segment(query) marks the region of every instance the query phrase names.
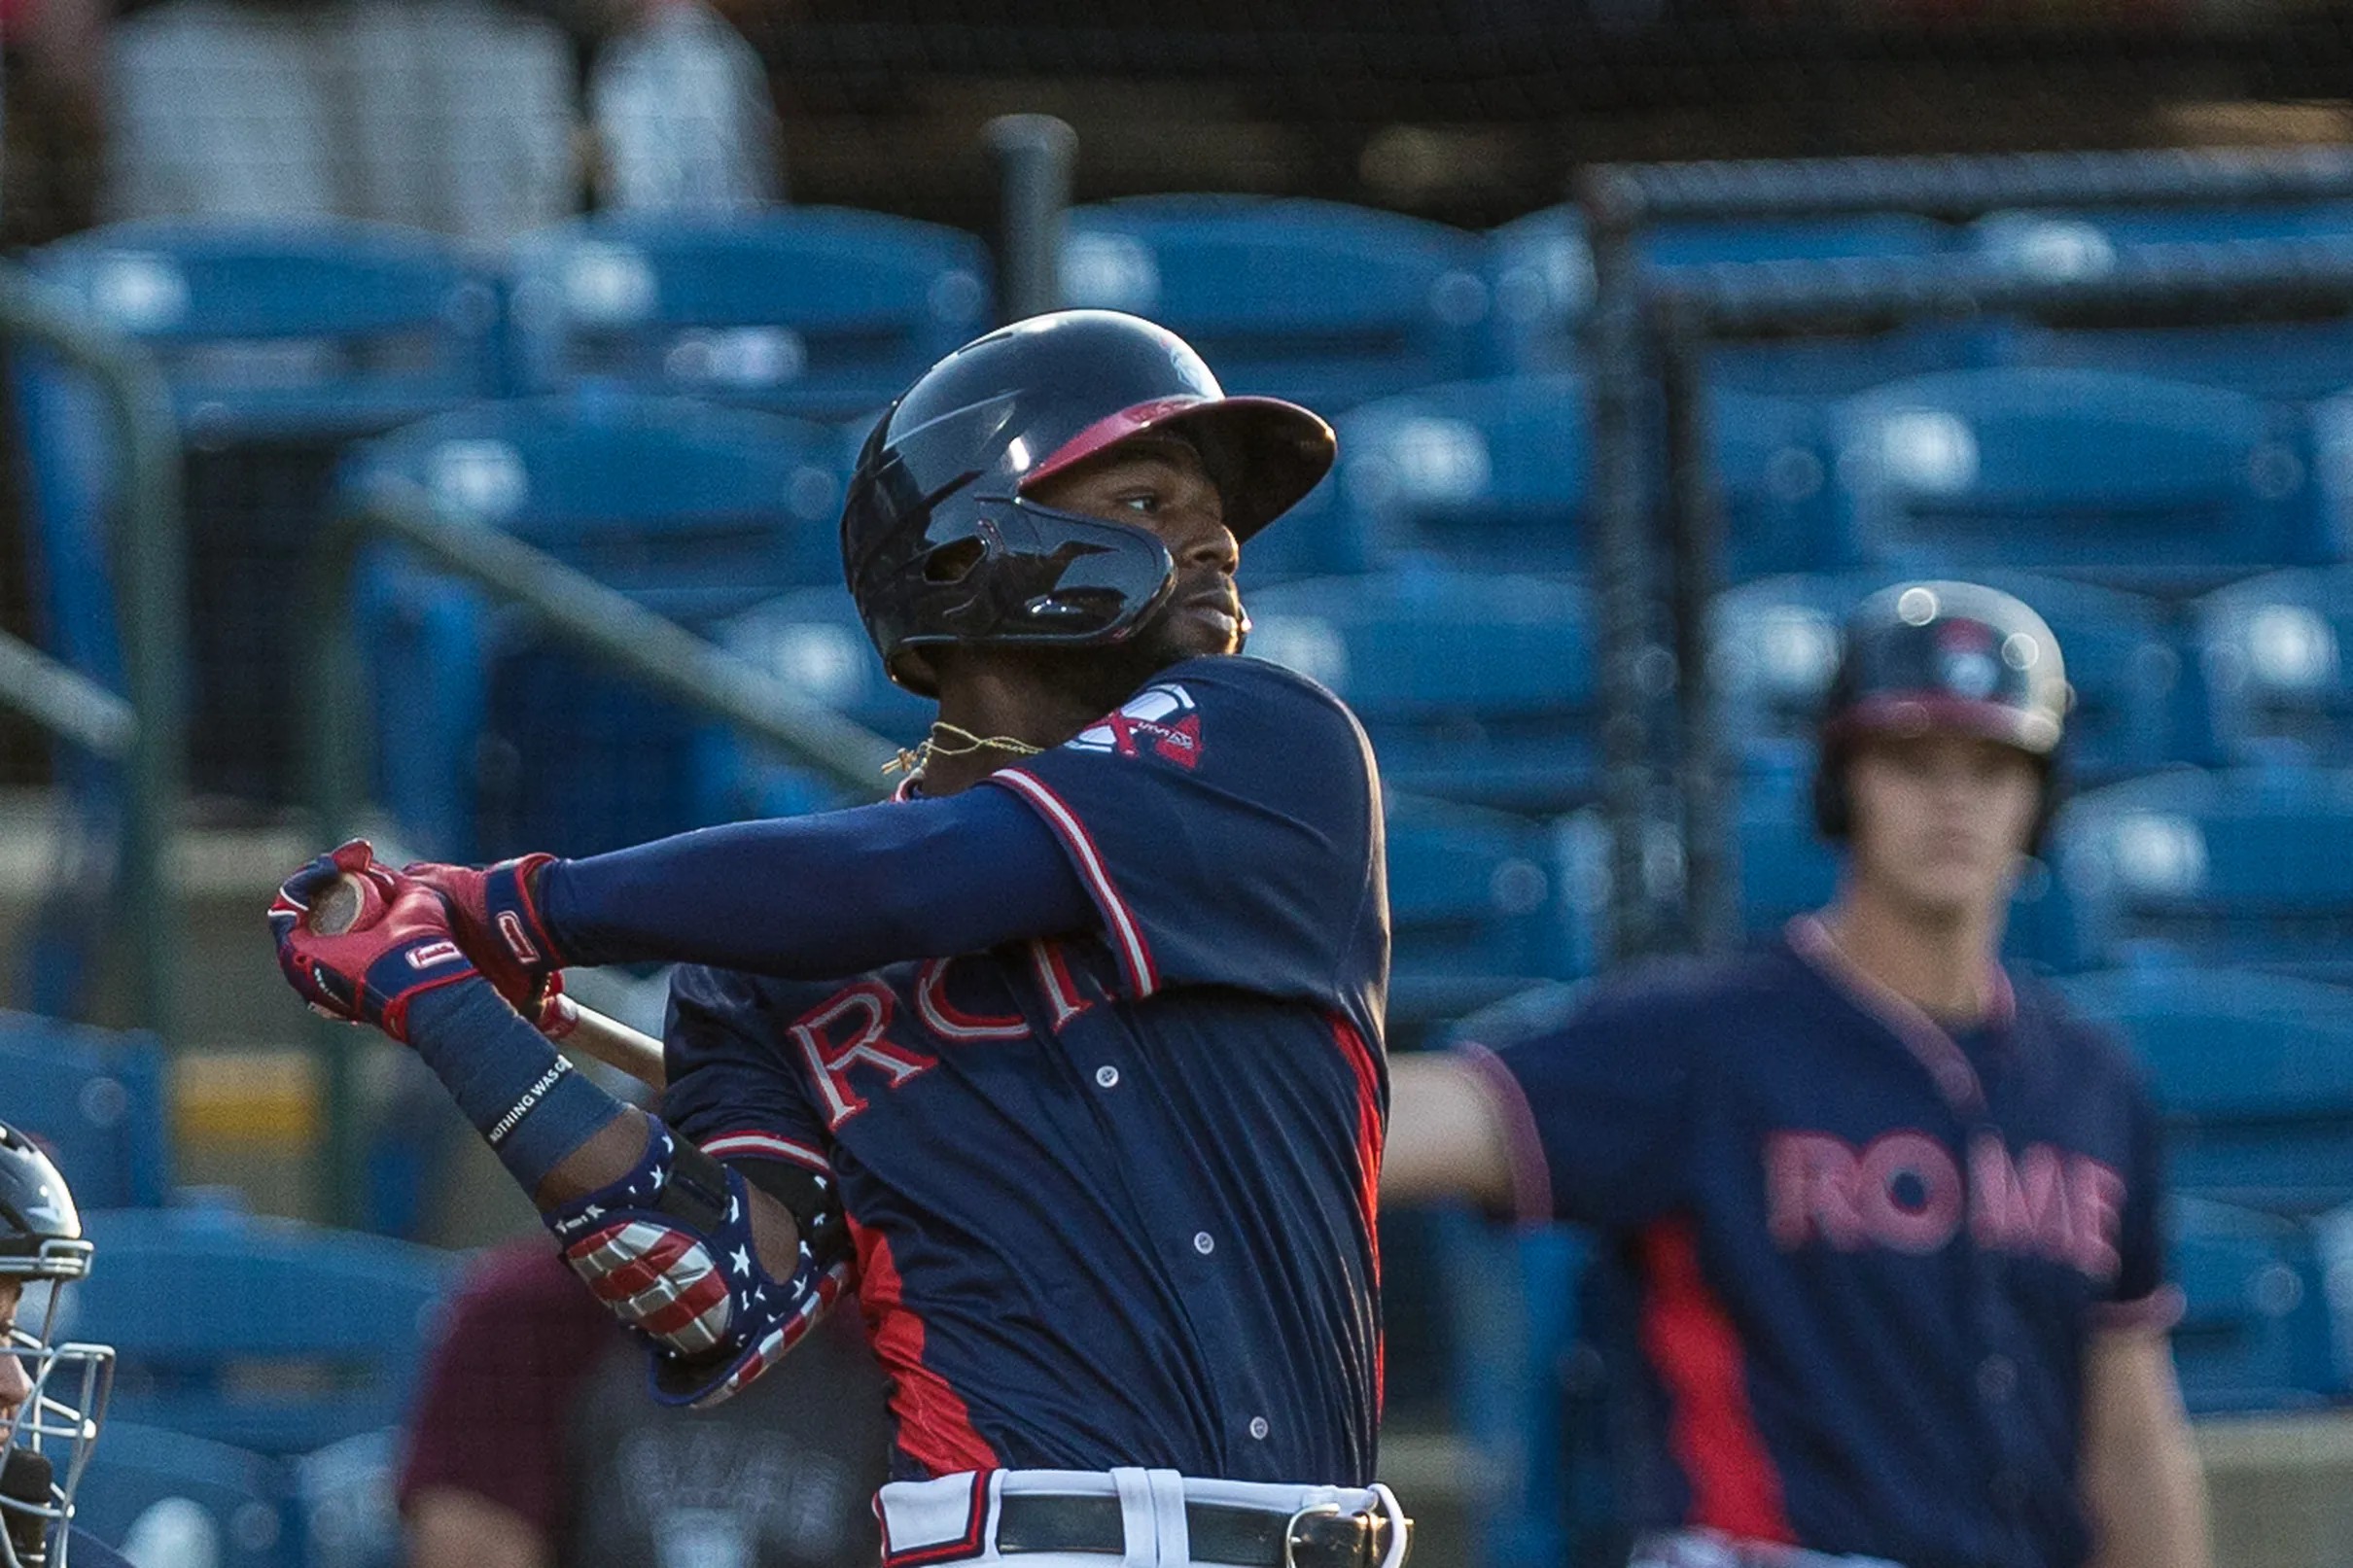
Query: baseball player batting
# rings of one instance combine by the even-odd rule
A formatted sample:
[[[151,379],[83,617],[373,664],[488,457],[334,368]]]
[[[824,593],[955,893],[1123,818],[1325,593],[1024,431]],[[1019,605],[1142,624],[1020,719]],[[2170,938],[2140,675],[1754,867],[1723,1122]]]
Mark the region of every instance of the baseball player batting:
[[[891,804],[711,829],[598,857],[390,870],[354,843],[290,878],[271,913],[285,971],[314,1006],[375,1025],[417,1049],[538,1204],[576,1272],[650,1344],[656,1396],[680,1404],[721,1400],[772,1365],[853,1280],[893,1390],[894,1480],[877,1498],[893,1567],[1080,1553],[1266,1568],[1398,1568],[1407,1523],[1373,1475],[1382,1371],[1374,1210],[1387,1093],[1381,1027],[1389,955],[1379,786],[1364,735],[1338,700],[1303,678],[1239,654],[1248,626],[1233,582],[1240,545],[1300,500],[1332,464],[1332,432],[1311,412],[1271,399],[1230,398],[1183,341],[1133,316],[1067,311],[996,331],[941,361],[892,406],[864,445],[846,501],[841,539],[848,584],[891,678],[939,703],[939,719]],[[561,966],[677,959],[660,1116],[626,1110],[571,1070],[533,1028]],[[338,876],[358,878],[362,909],[345,935],[313,930],[306,907]]]
[[[2158,1123],[2140,1079],[2122,1052],[2038,989],[2011,982],[1995,958],[2012,882],[2055,807],[2067,687],[2058,645],[2041,617],[2015,598],[1970,583],[1918,582],[1879,593],[1854,611],[1821,727],[1814,803],[1820,831],[1846,851],[1836,901],[1757,953],[1608,985],[1562,1030],[1492,1053],[1478,1048],[1399,1063],[1385,1190],[1392,1200],[1451,1192],[1600,1231],[1594,1331],[1614,1368],[1618,1494],[1640,1568],[2204,1568],[2205,1504],[2165,1339],[2179,1299],[2162,1274]]]

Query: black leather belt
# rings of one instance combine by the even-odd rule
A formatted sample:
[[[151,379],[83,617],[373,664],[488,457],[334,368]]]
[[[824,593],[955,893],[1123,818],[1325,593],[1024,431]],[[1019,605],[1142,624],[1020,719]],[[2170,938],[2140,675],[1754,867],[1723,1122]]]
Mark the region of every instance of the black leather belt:
[[[1383,1514],[1309,1513],[1296,1516],[1271,1510],[1188,1501],[1185,1507],[1191,1559],[1195,1562],[1251,1568],[1379,1568],[1389,1546],[1391,1523]],[[1118,1497],[1015,1493],[1000,1499],[996,1548],[1000,1553],[1079,1552],[1120,1556],[1127,1551],[1122,1509]]]

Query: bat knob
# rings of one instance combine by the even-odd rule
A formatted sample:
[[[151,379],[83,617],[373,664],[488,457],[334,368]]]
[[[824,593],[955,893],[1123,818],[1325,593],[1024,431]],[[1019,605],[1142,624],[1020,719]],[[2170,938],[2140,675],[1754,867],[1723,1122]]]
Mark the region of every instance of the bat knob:
[[[344,934],[359,918],[364,902],[362,883],[349,873],[338,876],[316,896],[311,905],[308,920],[311,930],[320,935],[333,936]]]

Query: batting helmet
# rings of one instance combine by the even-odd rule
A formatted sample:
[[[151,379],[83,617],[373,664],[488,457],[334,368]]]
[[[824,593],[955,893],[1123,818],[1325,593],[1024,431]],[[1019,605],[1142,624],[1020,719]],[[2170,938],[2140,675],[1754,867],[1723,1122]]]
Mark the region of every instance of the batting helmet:
[[[114,1352],[106,1346],[53,1342],[62,1285],[86,1276],[93,1255],[69,1190],[51,1159],[16,1129],[0,1123],[0,1279],[51,1284],[38,1329],[18,1322],[7,1330],[0,1353],[16,1356],[30,1380],[30,1391],[0,1430],[0,1566],[63,1559],[62,1531],[72,1515],[73,1495],[99,1431],[112,1379]]]
[[[955,643],[1083,646],[1118,643],[1165,601],[1176,575],[1169,549],[1144,528],[1044,507],[1025,495],[1034,484],[1144,431],[1178,432],[1197,448],[1222,498],[1226,527],[1244,540],[1302,499],[1330,468],[1336,447],[1329,425],[1306,409],[1271,398],[1228,397],[1199,356],[1176,335],[1144,320],[1110,311],[1075,310],[1039,316],[994,331],[939,361],[888,409],[864,444],[848,489],[841,529],[845,575],[866,628],[895,681],[930,697],[937,691],[900,657],[910,649]]]
[[[1816,824],[1826,838],[1844,840],[1852,822],[1844,767],[1856,741],[1867,736],[1958,732],[2001,742],[2033,756],[2043,768],[2045,788],[2031,842],[2037,845],[2060,795],[2057,762],[2071,693],[2057,641],[2040,614],[2016,597],[1983,585],[1950,580],[1901,583],[1869,596],[1846,619],[1841,660],[1823,706],[1813,797]]]

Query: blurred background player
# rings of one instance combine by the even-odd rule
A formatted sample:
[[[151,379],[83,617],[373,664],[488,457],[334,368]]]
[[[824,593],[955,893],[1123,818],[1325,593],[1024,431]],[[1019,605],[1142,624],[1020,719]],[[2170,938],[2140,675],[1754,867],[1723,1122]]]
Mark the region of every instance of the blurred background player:
[[[127,1568],[120,1554],[71,1525],[76,1488],[99,1435],[112,1376],[112,1350],[95,1345],[57,1342],[63,1286],[88,1275],[93,1255],[66,1183],[50,1159],[18,1130],[0,1122],[0,1564],[7,1568]]]
[[[945,357],[892,404],[865,443],[842,516],[843,572],[891,678],[940,704],[901,798],[882,806],[711,829],[603,856],[391,872],[355,842],[290,878],[270,913],[286,976],[311,1003],[410,1042],[539,1205],[577,1272],[653,1345],[656,1393],[676,1404],[722,1402],[769,1369],[827,1307],[852,1270],[892,1389],[893,1475],[877,1500],[891,1560],[955,1561],[1004,1551],[1101,1551],[1258,1568],[1397,1568],[1407,1522],[1373,1474],[1382,1376],[1374,1197],[1387,1093],[1381,1033],[1388,952],[1381,803],[1369,747],[1350,713],[1319,685],[1239,653],[1248,626],[1233,578],[1243,541],[1289,509],[1330,467],[1332,433],[1304,407],[1227,395],[1181,339],[1132,315],[1073,310],[1006,327]],[[495,993],[528,1004],[569,963],[692,962],[675,980],[663,1116],[646,1117],[583,1081]],[[364,888],[360,919],[342,935],[312,928],[309,903],[339,875]]]
[[[2179,1302],[2163,1275],[2158,1123],[2137,1073],[2121,1052],[2037,988],[2015,987],[1996,958],[2012,885],[2054,811],[2069,690],[2057,644],[2040,615],[2013,597],[1970,583],[1915,581],[1878,593],[1853,611],[1821,726],[1814,803],[1819,830],[1846,851],[1837,898],[1760,952],[1612,983],[1557,1034],[1401,1063],[1384,1190],[1393,1200],[1459,1193],[1528,1218],[1581,1220],[1602,1233],[1600,1343],[1616,1374],[1619,1506],[1644,1568],[1694,1568],[1855,1558],[1931,1568],[1982,1563],[2204,1568],[2206,1503],[2166,1341]]]
[[[855,1315],[832,1314],[780,1366],[735,1399],[709,1412],[672,1410],[646,1399],[642,1353],[544,1242],[520,1241],[488,1249],[468,1269],[429,1364],[397,1488],[410,1568],[869,1568],[881,1551],[870,1499],[885,1479],[884,1388]]]

